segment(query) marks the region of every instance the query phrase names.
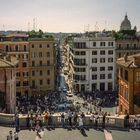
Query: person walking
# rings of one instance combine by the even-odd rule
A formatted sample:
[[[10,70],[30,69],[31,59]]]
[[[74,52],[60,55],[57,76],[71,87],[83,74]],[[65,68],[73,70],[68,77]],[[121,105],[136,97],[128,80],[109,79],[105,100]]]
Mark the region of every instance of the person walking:
[[[61,115],[61,123],[62,127],[65,127],[65,116],[63,112]]]
[[[105,124],[107,112],[106,111],[103,115],[102,122],[102,128],[104,129],[105,128]]]
[[[137,126],[138,119],[136,115],[135,114],[134,121],[134,128],[138,127]]]
[[[79,127],[80,131],[83,130],[83,119],[80,115],[79,120]]]
[[[9,131],[9,135],[7,136],[7,140],[13,140],[13,138],[12,131]]]
[[[18,133],[16,132],[14,132],[14,136],[13,134],[14,140],[19,140]]]

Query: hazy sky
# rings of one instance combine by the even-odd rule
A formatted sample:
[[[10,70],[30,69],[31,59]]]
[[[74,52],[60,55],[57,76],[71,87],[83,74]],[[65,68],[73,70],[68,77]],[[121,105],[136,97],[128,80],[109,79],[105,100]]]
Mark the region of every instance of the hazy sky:
[[[139,12],[140,8],[140,0],[0,0],[0,30],[9,30],[9,29],[13,30],[17,29],[18,30],[28,30],[29,26],[31,31],[33,28],[33,20],[35,17],[36,21],[37,29],[41,28],[43,31],[56,32],[82,32],[85,30],[96,30],[94,29],[102,30],[105,28],[108,30],[119,30],[120,24],[121,22],[124,18],[126,11],[127,13],[133,28],[135,24],[140,30],[140,16]]]

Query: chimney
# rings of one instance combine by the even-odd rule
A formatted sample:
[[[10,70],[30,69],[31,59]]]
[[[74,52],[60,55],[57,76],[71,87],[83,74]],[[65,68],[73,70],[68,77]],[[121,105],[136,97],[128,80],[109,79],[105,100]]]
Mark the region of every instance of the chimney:
[[[134,65],[140,65],[140,56],[135,56],[134,55],[133,60]]]
[[[126,53],[124,56],[124,61],[127,62],[128,55]]]

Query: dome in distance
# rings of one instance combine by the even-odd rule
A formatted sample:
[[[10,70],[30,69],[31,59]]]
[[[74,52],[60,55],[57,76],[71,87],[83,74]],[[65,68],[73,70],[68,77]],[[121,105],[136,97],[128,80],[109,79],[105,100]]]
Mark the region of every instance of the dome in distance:
[[[126,14],[124,19],[121,24],[120,29],[121,30],[131,30],[131,23],[128,19],[127,14]]]

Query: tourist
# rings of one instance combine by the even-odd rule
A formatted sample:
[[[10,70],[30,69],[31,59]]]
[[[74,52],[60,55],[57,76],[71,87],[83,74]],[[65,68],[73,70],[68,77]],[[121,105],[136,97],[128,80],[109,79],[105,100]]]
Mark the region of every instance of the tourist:
[[[19,132],[19,116],[17,112],[15,115],[15,126],[16,132]]]
[[[28,113],[26,120],[27,127],[29,130],[30,124],[30,118]]]
[[[73,127],[72,126],[72,112],[70,110],[68,114],[69,126]]]
[[[137,127],[138,119],[136,115],[134,117],[134,128],[136,128]]]
[[[53,121],[52,117],[52,113],[50,112],[48,115],[48,127],[51,127],[52,125],[52,119]]]
[[[79,129],[82,130],[83,130],[83,119],[80,115],[79,120]]]
[[[65,127],[65,116],[63,112],[61,115],[61,123],[62,127]]]
[[[90,117],[90,125],[92,126],[94,123],[94,113],[92,113]]]
[[[102,122],[102,128],[105,128],[105,124],[107,113],[106,111],[103,115]]]
[[[95,127],[97,130],[98,126],[98,122],[99,116],[97,111],[95,115],[94,114],[95,120]]]
[[[78,116],[77,112],[75,112],[73,117],[73,121],[76,128],[77,125]]]
[[[14,137],[13,135],[14,139],[15,140],[19,140],[18,133],[16,132],[14,132]]]
[[[45,114],[46,127],[48,127],[48,121],[49,115],[47,111]]]
[[[7,140],[13,140],[13,138],[12,131],[9,131],[9,135],[7,136]]]
[[[33,115],[31,115],[31,117],[29,121],[29,123],[30,129],[33,129]]]

